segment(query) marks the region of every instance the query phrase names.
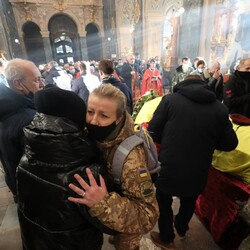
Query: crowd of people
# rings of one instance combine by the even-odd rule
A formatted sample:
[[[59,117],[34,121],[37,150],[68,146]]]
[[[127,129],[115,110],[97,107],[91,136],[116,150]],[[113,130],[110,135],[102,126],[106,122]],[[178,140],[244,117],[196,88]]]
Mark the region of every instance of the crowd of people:
[[[227,83],[224,84],[219,62],[210,62],[208,66],[203,58],[197,57],[192,66],[189,57],[182,58],[182,62],[173,73],[171,93],[164,95],[162,81],[163,73],[158,57],[150,58],[147,65],[137,56],[129,54],[126,61],[102,60],[98,62],[78,62],[62,66],[55,61],[38,67],[31,61],[20,59],[13,59],[6,63],[5,67],[0,66],[0,159],[5,172],[6,182],[18,205],[18,214],[23,244],[23,249],[101,249],[103,242],[103,233],[108,231],[113,237],[109,240],[120,250],[139,249],[141,237],[152,230],[158,221],[159,232],[152,231],[150,235],[154,244],[164,249],[174,249],[175,229],[180,238],[185,238],[189,223],[194,212],[196,200],[206,185],[207,177],[214,150],[231,151],[237,147],[238,140],[229,117],[230,114],[236,113],[250,118],[250,59],[242,59]],[[143,146],[138,144],[130,151],[123,166],[120,185],[114,182],[112,174],[112,162],[115,151],[122,141],[134,134],[134,123],[131,116],[135,102],[150,89],[156,92],[162,99],[148,125],[148,130],[155,142],[160,144],[159,160],[161,164],[161,169],[155,183],[151,179]],[[180,197],[180,208],[178,214],[173,216],[172,206],[173,196]]]

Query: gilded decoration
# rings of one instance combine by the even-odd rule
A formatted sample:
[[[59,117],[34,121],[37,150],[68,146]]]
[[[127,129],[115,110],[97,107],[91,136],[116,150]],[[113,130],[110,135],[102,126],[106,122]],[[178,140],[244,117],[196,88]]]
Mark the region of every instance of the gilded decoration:
[[[122,20],[122,24],[125,25],[129,25],[132,17],[132,13],[134,12],[134,1],[132,0],[128,1],[120,1],[121,3],[117,6],[122,6],[122,11],[121,9],[122,14],[121,18]]]
[[[61,12],[65,11],[68,7],[68,5],[67,0],[56,0],[56,2],[53,6],[54,8]]]
[[[88,5],[90,6],[84,6],[84,16],[88,18],[86,19],[90,21],[88,22],[96,22],[100,20],[100,8],[98,6],[92,5]]]
[[[158,9],[162,8],[163,2],[165,1],[159,0],[152,0],[151,3],[151,9],[155,10]]]
[[[212,31],[211,46],[211,50],[210,57],[213,61],[214,59],[223,61],[227,57],[227,53],[232,47],[235,39],[236,29],[235,23],[237,22],[237,15],[238,17],[237,10],[238,12],[237,6],[236,6],[234,1],[226,0],[222,1],[217,1],[216,11],[215,15],[213,33]]]
[[[138,23],[140,16],[140,6],[137,0],[136,0],[134,10],[134,23]]]
[[[36,11],[36,7],[34,3],[30,3],[27,1],[18,1],[20,2],[16,1],[18,2],[13,5],[19,10],[20,16],[20,17],[26,21],[32,21],[33,17],[33,15]]]

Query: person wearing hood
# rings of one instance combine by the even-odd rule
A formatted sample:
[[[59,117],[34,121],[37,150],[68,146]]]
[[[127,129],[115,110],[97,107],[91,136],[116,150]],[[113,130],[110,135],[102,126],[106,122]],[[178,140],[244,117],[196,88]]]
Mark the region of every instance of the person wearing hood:
[[[160,211],[160,217],[158,221],[159,233],[155,231],[151,232],[151,239],[155,244],[163,249],[174,249],[174,226],[180,238],[184,238],[189,228],[188,225],[194,212],[196,200],[198,196],[203,190],[207,181],[208,171],[211,164],[214,150],[230,151],[235,149],[238,143],[237,137],[228,116],[228,110],[223,104],[216,100],[216,96],[209,88],[206,82],[202,80],[199,75],[189,75],[186,79],[175,86],[172,93],[163,97],[153,116],[152,120],[149,123],[148,130],[155,142],[161,145],[159,157],[161,164],[161,170],[158,178],[156,182],[156,195]],[[180,206],[178,214],[174,218],[172,208],[173,196],[177,196],[180,200]]]
[[[0,82],[0,159],[5,172],[5,180],[7,185],[15,198],[17,193],[16,190],[16,169],[23,153],[24,146],[23,143],[23,127],[29,123],[33,118],[36,112],[33,101],[33,96],[35,92],[44,87],[44,83],[41,77],[41,73],[34,63],[30,61],[21,59],[14,59],[9,61],[5,69],[5,75],[9,88]]]
[[[242,59],[237,67],[237,68],[228,81],[224,86],[223,97],[223,103],[229,108],[229,112],[230,114],[237,113],[245,116],[249,118],[250,118],[250,58],[245,58],[247,59]]]

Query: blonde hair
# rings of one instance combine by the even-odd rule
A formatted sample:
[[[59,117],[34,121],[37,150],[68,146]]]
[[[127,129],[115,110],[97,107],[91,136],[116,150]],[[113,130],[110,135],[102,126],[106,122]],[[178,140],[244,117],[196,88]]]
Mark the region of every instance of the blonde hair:
[[[237,67],[245,66],[245,62],[250,61],[250,58],[243,58],[245,59],[241,59]]]
[[[122,116],[126,110],[126,98],[124,94],[116,87],[115,87],[109,83],[108,84],[104,83],[106,84],[101,84],[98,88],[94,89],[90,96],[94,95],[101,98],[105,98],[114,100],[117,104],[117,109],[116,113],[117,117],[118,118]]]

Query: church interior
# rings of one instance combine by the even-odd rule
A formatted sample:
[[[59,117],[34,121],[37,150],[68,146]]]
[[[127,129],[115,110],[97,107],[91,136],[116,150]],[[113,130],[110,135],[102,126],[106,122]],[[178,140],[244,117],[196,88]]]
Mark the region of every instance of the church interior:
[[[81,61],[98,61],[102,59],[125,60],[127,55],[132,54],[139,55],[141,60],[158,57],[163,71],[163,84],[167,89],[170,84],[170,76],[180,63],[183,57],[188,57],[193,61],[197,56],[201,56],[206,62],[217,61],[221,63],[221,69],[224,79],[233,72],[240,59],[250,58],[250,1],[240,0],[80,0],[0,0],[0,58],[7,61],[16,58],[28,59],[34,62],[37,66],[53,61],[63,64]],[[209,182],[212,187],[222,185],[230,190],[230,194],[224,190],[212,189],[215,193],[225,195],[228,200],[233,199],[238,202],[227,205],[225,200],[219,202],[220,206],[216,208],[212,202],[212,197],[201,196],[198,201],[196,211],[191,223],[192,234],[186,243],[177,238],[176,249],[195,250],[193,249],[214,250],[226,249],[231,250],[245,250],[250,249],[250,227],[239,218],[239,209],[246,204],[250,194],[250,186],[233,179],[227,175],[220,176],[216,171],[211,169]],[[16,213],[16,206],[4,182],[3,174],[0,170],[0,250],[16,250],[21,249],[21,242]],[[146,235],[144,249],[160,249],[150,244]],[[115,249],[108,242],[106,236],[103,250]],[[174,205],[175,209],[179,206],[176,198]],[[247,238],[249,243],[241,244]],[[220,219],[225,224],[220,224]]]
[[[182,57],[188,56],[191,60],[200,55],[208,62],[212,60],[217,60],[221,63],[224,74],[230,72],[236,61],[249,56],[249,30],[250,4],[242,0],[176,0],[172,1],[160,0],[125,0],[110,0],[106,1],[98,0],[24,0],[9,0],[0,2],[0,11],[1,15],[0,22],[0,47],[1,55],[7,59],[16,58],[24,58],[34,61],[37,65],[46,63],[52,60],[65,63],[70,61],[89,60],[99,60],[103,58],[122,58],[129,53],[138,53],[142,59],[146,60],[152,57],[159,56],[164,72],[169,72],[179,64]]]

